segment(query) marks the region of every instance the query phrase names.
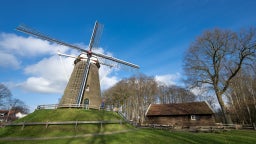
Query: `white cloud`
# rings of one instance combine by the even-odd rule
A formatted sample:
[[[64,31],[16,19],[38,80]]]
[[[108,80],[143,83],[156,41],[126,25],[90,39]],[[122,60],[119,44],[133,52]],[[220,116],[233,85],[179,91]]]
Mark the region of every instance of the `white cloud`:
[[[8,68],[12,68],[17,69],[20,67],[20,63],[16,57],[11,54],[5,53],[0,51],[0,67]]]
[[[101,66],[100,70],[99,71],[100,79],[101,89],[104,90],[105,90],[111,87],[116,84],[119,80],[116,76],[110,76],[110,75],[113,71],[114,69],[111,68],[106,66]]]
[[[65,75],[64,67],[58,58],[58,56],[50,56],[52,57],[42,59],[42,60],[37,63],[26,67],[25,69],[25,73],[28,74],[34,75],[36,76],[40,76],[53,79],[59,80],[63,80],[66,78],[62,77]],[[66,68],[67,66],[67,73],[69,73],[70,75],[72,68],[73,70],[73,59],[71,58],[62,58],[62,60],[65,65]]]
[[[59,49],[68,49],[65,47],[60,45],[52,44],[51,44],[47,41],[39,39],[32,37],[26,37],[18,36],[15,34],[4,33],[0,33],[0,48],[8,52],[22,56],[37,56],[43,54],[54,54]]]
[[[44,78],[42,77],[31,77],[29,78],[24,82],[19,84],[18,86],[19,86],[24,89],[28,91],[44,93],[60,93],[59,89],[53,86],[52,81]]]
[[[111,87],[116,84],[119,80],[117,77],[113,76],[114,77],[103,77],[101,80],[101,89],[104,90],[105,90]]]
[[[29,57],[35,57],[45,55],[52,55],[56,54],[57,50],[67,51],[68,48],[66,47],[54,44],[51,44],[47,41],[42,40],[32,37],[24,37],[9,33],[0,33],[0,50],[1,48],[0,55],[0,67],[5,67],[12,68],[16,69],[22,67],[20,66],[21,62],[21,58],[25,58],[29,59]]]
[[[52,44],[47,41],[42,40],[32,37],[24,37],[13,34],[4,33],[0,33],[0,48],[4,51],[0,53],[0,66],[4,67],[3,66],[7,65],[16,68],[20,67],[20,63],[18,57],[19,57],[21,62],[25,58],[30,61],[30,57],[35,57],[35,58],[43,56],[44,58],[29,65],[26,65],[26,62],[22,63],[24,66],[24,73],[28,76],[25,80],[15,85],[24,90],[29,92],[40,93],[56,93],[61,94],[63,93],[74,66],[73,65],[74,58],[62,57],[60,60],[56,53],[59,49],[64,53],[75,55],[79,55],[78,51],[65,47],[56,44]],[[101,89],[106,89],[114,85],[118,80],[118,78],[109,74],[114,70],[102,65],[99,71],[101,84]],[[101,53],[105,53],[103,48],[94,49],[94,52]],[[80,43],[79,46],[83,48],[88,47]],[[112,56],[111,52],[106,54]]]
[[[115,68],[104,65],[104,62],[106,64],[108,64],[114,66],[115,64],[116,63],[112,63],[101,58],[99,58],[99,59],[103,64],[101,64],[101,66],[99,70],[100,81],[101,89],[101,90],[105,90],[111,87],[117,83],[120,79],[118,77],[114,76],[110,76],[114,71],[118,71],[118,69],[116,66]],[[94,52],[95,52],[108,55],[109,56],[113,56],[112,53],[108,52],[105,52],[103,48],[97,48],[99,49],[95,49]]]
[[[202,94],[204,90],[205,89],[198,87],[196,87],[189,90],[195,95],[197,95],[197,96]]]
[[[157,75],[155,76],[155,80],[160,84],[164,84],[168,86],[173,85],[177,85],[178,82],[180,78],[181,77],[179,73],[175,73],[177,74],[171,74],[161,75]]]
[[[25,83],[24,81],[21,85],[25,85],[21,87],[24,88],[29,91],[31,91],[43,93],[63,93],[67,82],[65,75],[67,75],[68,80],[73,70],[73,63],[74,59],[62,57],[63,65],[56,55],[51,57],[42,59],[42,60],[35,64],[26,67],[25,69],[25,73],[32,76],[27,79]],[[100,77],[101,89],[104,90],[112,86],[119,81],[117,77],[113,76],[110,76],[113,70],[109,67],[105,66],[101,66],[99,73]],[[66,68],[66,73],[65,71]]]
[[[29,91],[33,90],[34,92],[45,93],[63,93],[65,87],[67,83],[67,79],[69,77],[73,68],[73,59],[69,58],[62,58],[63,64],[60,61],[57,56],[53,56],[51,57],[42,59],[42,60],[35,64],[28,66],[24,69],[25,73],[30,76],[26,81],[21,84],[26,86],[22,87]],[[66,79],[66,74],[67,76],[67,78]]]

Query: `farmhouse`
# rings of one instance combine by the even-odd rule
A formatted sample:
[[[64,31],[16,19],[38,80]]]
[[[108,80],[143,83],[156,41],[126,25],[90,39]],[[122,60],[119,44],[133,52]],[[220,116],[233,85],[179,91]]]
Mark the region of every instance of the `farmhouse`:
[[[20,112],[21,111],[9,110],[0,110],[0,124],[4,122],[11,121],[13,121],[19,118],[21,118],[27,115]]]
[[[210,126],[215,124],[214,113],[213,111],[207,102],[191,102],[189,103],[183,103],[163,104],[151,104],[148,108],[147,112],[146,113],[147,123],[150,124],[170,125],[173,126],[182,126],[186,127],[193,126]]]

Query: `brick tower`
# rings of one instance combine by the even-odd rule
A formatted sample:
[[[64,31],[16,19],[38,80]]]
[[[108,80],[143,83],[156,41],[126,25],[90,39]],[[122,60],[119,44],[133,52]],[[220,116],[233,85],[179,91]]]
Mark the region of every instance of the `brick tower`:
[[[87,80],[83,94],[81,104],[85,104],[85,99],[89,99],[89,107],[92,108],[99,108],[100,105],[102,100],[101,99],[100,85],[99,76],[99,67],[100,67],[99,63],[95,60],[91,60],[91,62],[88,75]],[[82,84],[84,70],[86,66],[86,60],[84,60],[76,59],[74,63],[75,63],[75,66],[72,73],[63,95],[59,104],[60,106],[63,105],[77,104],[78,97],[81,86],[81,82]]]

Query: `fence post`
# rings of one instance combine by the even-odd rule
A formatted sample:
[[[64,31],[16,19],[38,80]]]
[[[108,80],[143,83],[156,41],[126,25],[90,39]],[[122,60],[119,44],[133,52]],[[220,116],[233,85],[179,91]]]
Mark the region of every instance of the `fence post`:
[[[23,130],[25,126],[25,122],[24,120],[22,127],[22,131]]]
[[[46,123],[46,128],[48,128],[48,120]]]
[[[77,126],[78,122],[76,120],[75,129],[76,130],[77,130]]]

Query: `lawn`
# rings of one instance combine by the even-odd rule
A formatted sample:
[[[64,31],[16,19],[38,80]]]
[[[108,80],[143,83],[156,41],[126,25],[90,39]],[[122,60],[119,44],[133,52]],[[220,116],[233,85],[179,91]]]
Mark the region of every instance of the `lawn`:
[[[94,144],[162,144],[206,144],[214,144],[218,143],[222,144],[256,144],[256,131],[242,130],[238,130],[215,133],[198,133],[175,131],[135,128],[128,124],[125,123],[119,124],[106,124],[102,125],[96,124],[80,124],[76,126],[74,125],[49,125],[47,128],[45,125],[25,126],[23,130],[21,126],[9,126],[0,128],[0,144],[4,143],[13,144],[60,144],[79,144],[83,143]],[[57,109],[55,110],[38,110],[23,118],[16,121],[14,123],[29,122],[45,122],[68,121],[108,121],[123,120],[117,113],[104,111],[75,109]]]
[[[22,126],[8,126],[0,129],[0,138],[3,137],[52,137],[67,136],[65,135],[71,136],[84,134],[99,133],[108,132],[112,132],[124,130],[132,128],[129,124],[123,123],[119,123],[115,124],[82,124],[74,125],[76,124],[68,125],[50,125],[46,127],[46,125],[42,125],[26,126],[23,129]],[[54,110],[38,110],[32,113],[25,117],[14,122],[14,123],[33,122],[55,122],[76,121],[118,121],[123,119],[116,113],[108,111],[90,110],[76,109],[56,109]]]
[[[127,132],[103,135],[81,135],[77,137],[60,137],[48,140],[16,140],[18,141],[10,140],[0,140],[0,143],[21,144],[31,144],[35,143],[40,144],[57,144],[55,143],[76,144],[84,143],[93,144],[121,144],[119,143],[126,144],[168,144],[206,144],[204,143],[211,144],[255,144],[256,142],[256,131],[249,131],[237,130],[225,132],[217,133],[203,133],[181,132],[175,132],[164,130],[141,129],[138,129]]]

